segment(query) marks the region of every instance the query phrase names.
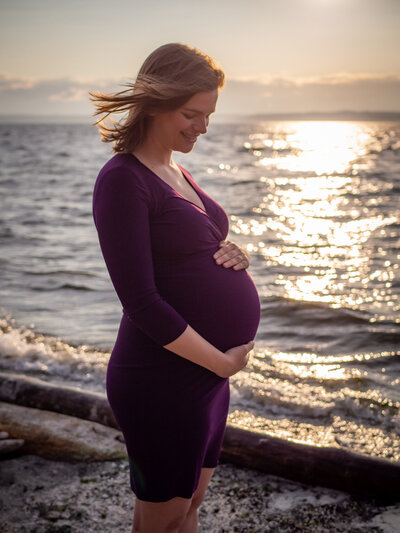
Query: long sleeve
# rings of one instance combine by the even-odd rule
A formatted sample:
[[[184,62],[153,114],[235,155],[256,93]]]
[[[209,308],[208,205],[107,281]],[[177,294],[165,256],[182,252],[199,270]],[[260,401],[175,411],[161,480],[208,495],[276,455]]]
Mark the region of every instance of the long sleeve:
[[[186,321],[159,294],[155,285],[150,234],[151,195],[139,178],[130,169],[120,166],[106,171],[98,179],[93,196],[93,213],[102,252],[113,284],[125,312],[134,324],[157,343],[163,346],[171,342],[181,335],[187,326]]]

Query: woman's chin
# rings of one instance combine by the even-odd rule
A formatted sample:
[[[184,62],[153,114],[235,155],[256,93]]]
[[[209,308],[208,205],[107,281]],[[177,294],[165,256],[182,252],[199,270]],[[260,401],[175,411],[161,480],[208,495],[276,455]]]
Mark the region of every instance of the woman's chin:
[[[190,144],[191,143],[186,143],[185,145],[181,145],[178,147],[174,149],[174,151],[178,151],[182,153],[187,153],[191,152],[194,146],[194,143]]]

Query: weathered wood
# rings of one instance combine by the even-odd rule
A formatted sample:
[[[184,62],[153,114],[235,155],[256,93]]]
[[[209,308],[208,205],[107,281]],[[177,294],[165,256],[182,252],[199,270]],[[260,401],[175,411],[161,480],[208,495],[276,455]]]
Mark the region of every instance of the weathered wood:
[[[361,495],[373,496],[386,501],[400,501],[400,464],[381,459],[358,454],[342,448],[319,446],[314,446],[299,442],[285,440],[265,434],[257,433],[228,425],[226,429],[221,459],[237,465],[256,469],[264,472],[307,484],[323,486]]]
[[[7,438],[5,439],[1,439],[0,442],[0,457],[6,455],[19,449],[24,445],[25,441],[21,439],[11,439]]]
[[[19,405],[52,411],[69,415],[88,420],[94,421],[110,427],[119,428],[112,413],[107,399],[104,394],[94,392],[82,391],[73,387],[62,385],[58,385],[35,378],[11,373],[0,372],[0,401],[10,402]]]
[[[107,427],[101,424],[62,414],[29,407],[24,407],[0,401],[0,429],[7,432],[12,438],[25,440],[21,449],[24,453],[32,453],[50,459],[69,461],[103,461],[119,459],[126,457],[125,447],[120,440],[120,432],[113,428]]]
[[[361,455],[342,448],[312,446],[238,428],[228,424],[223,445],[221,459],[243,467],[252,468],[289,479],[302,482],[380,498],[390,501],[400,501],[400,464],[381,459]],[[98,393],[84,392],[74,388],[47,383],[37,379],[14,374],[0,373],[0,400],[58,412],[97,422],[112,427],[117,426],[105,396]]]

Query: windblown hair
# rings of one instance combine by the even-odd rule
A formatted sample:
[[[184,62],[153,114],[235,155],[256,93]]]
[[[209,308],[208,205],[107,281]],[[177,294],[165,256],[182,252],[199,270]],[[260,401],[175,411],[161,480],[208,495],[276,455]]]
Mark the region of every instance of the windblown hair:
[[[196,49],[180,43],[171,43],[159,47],[149,55],[143,64],[134,83],[128,83],[124,85],[127,89],[120,92],[110,94],[94,93],[89,93],[97,109],[94,116],[105,115],[97,122],[103,142],[114,142],[113,152],[130,153],[144,141],[151,115],[175,110],[183,105],[194,95],[199,92],[216,90],[223,87],[225,79],[224,73],[215,63],[212,58]],[[111,113],[118,113],[128,111],[127,117],[108,126],[104,121]]]

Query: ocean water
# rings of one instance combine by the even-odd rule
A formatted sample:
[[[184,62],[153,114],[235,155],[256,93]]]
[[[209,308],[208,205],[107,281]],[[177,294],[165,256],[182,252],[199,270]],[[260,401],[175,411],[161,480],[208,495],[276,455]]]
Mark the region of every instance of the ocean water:
[[[177,154],[176,160],[187,168],[205,191],[223,205],[230,217],[230,239],[251,251],[252,262],[249,270],[260,293],[262,313],[254,354],[247,368],[231,379],[231,422],[240,426],[314,444],[338,446],[396,461],[400,461],[400,122],[303,121],[269,121],[253,118],[213,123],[190,155]],[[106,365],[116,334],[121,312],[102,259],[91,215],[91,197],[96,174],[111,154],[109,145],[101,144],[97,131],[86,124],[18,124],[0,124],[0,370],[13,371],[87,389],[104,391]]]

